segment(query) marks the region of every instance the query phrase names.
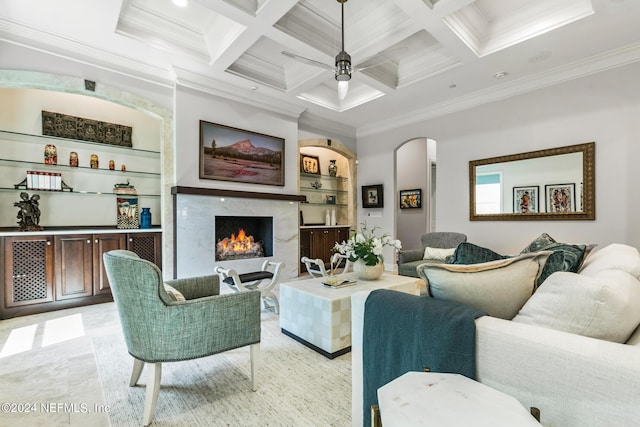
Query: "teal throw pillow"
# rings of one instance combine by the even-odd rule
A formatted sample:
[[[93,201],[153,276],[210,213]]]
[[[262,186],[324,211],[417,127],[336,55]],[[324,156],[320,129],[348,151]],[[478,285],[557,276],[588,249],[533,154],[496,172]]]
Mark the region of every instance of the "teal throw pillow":
[[[561,252],[563,255],[562,269],[557,271],[564,271],[576,273],[578,272],[584,260],[587,247],[587,245],[575,245],[557,242],[550,236],[546,233],[544,233],[529,244],[521,253],[529,253],[541,251],[548,251]],[[549,276],[552,272],[549,272],[545,278]]]
[[[448,261],[449,264],[456,264],[463,265],[476,264],[509,258],[489,249],[467,242],[462,242],[457,247],[450,259]]]

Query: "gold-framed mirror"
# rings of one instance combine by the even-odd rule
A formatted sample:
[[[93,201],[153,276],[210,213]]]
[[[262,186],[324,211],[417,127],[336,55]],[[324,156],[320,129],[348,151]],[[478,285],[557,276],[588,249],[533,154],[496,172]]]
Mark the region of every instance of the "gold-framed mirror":
[[[521,220],[595,220],[595,142],[587,143],[471,161],[469,161],[470,221]]]

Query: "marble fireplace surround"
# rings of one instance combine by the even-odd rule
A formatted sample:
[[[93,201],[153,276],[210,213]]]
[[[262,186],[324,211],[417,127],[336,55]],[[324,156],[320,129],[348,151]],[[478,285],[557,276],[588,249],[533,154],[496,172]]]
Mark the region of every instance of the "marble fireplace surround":
[[[171,191],[174,204],[175,236],[174,258],[175,270],[174,276],[178,278],[212,274],[218,265],[226,269],[230,268],[242,273],[259,270],[265,259],[286,263],[282,279],[292,279],[298,277],[299,255],[299,202],[304,200],[304,196],[267,193],[209,189],[190,187],[173,187]],[[215,220],[215,216],[273,216],[273,256],[269,257],[231,260],[215,262]]]

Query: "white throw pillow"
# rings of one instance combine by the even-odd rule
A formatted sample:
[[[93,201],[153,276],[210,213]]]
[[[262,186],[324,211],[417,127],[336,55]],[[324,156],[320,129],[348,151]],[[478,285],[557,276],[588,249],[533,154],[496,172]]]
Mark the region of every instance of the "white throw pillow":
[[[551,251],[529,253],[510,258],[483,263],[466,265],[442,264],[423,264],[418,267],[418,272],[426,281],[430,293],[434,298],[455,301],[483,310],[492,316],[511,320],[533,293],[537,279]]]
[[[637,346],[640,347],[640,327],[639,325],[626,342],[627,345]]]
[[[448,257],[452,256],[456,248],[445,248],[447,249],[426,247],[424,252],[423,259],[427,260],[446,261]]]
[[[640,254],[635,247],[622,244],[611,244],[601,249],[593,252],[586,260],[579,272],[580,274],[592,277],[601,271],[613,269],[624,271],[634,276],[635,278],[640,279]]]
[[[170,285],[169,285],[165,283],[164,286],[165,291],[175,300],[178,301],[185,301],[185,298],[182,293]]]
[[[535,325],[605,340],[621,343],[626,342],[640,322],[640,282],[629,273],[619,270],[602,270],[592,277],[568,272],[557,272],[551,275],[522,308],[513,321]]]

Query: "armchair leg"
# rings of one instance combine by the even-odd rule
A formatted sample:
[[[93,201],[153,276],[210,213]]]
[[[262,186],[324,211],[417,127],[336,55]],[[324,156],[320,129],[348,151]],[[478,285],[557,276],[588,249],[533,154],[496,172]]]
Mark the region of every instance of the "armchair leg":
[[[132,374],[131,376],[129,386],[134,387],[137,383],[141,375],[142,370],[144,366],[145,362],[142,361],[135,358],[134,357],[134,362]]]
[[[253,391],[257,391],[258,375],[258,369],[260,354],[260,343],[252,344],[250,346],[251,373],[251,388]]]
[[[148,378],[146,388],[145,400],[143,418],[143,425],[148,426],[151,422],[156,406],[160,388],[162,364],[158,362],[156,363],[149,364],[148,369]]]

